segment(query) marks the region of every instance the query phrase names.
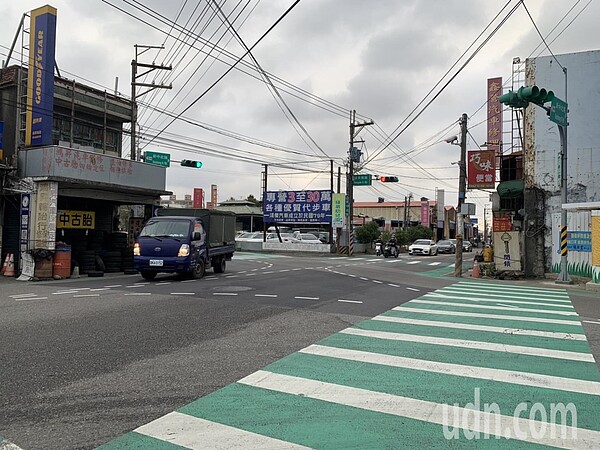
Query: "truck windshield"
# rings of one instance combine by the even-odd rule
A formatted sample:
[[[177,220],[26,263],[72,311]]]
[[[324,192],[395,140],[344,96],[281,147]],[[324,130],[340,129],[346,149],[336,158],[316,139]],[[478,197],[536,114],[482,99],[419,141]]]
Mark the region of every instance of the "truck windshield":
[[[191,222],[183,220],[174,220],[172,221],[149,221],[144,227],[139,237],[159,237],[182,238],[188,236]]]

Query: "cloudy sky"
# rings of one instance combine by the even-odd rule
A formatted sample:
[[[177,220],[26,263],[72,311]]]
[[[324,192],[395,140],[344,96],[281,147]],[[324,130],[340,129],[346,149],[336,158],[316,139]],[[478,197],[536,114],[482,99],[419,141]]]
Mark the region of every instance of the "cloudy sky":
[[[173,71],[156,71],[143,81],[172,84],[172,89],[152,92],[140,97],[141,149],[170,153],[172,160],[195,159],[204,162],[201,169],[183,168],[174,163],[167,171],[167,189],[182,197],[196,187],[219,186],[219,200],[260,195],[262,166],[268,163],[268,190],[328,189],[330,160],[334,160],[335,172],[347,161],[350,110],[356,110],[358,122],[375,121],[358,135],[363,153],[362,173],[399,176],[400,183],[380,183],[354,189],[357,201],[404,201],[405,196],[434,198],[435,189],[445,189],[447,205],[457,204],[458,169],[459,147],[446,144],[444,138],[459,133],[458,118],[465,112],[469,117],[468,149],[475,149],[485,141],[486,78],[502,76],[508,89],[514,57],[549,55],[525,9],[517,0],[302,0],[294,6],[294,0],[225,0],[187,1],[55,0],[50,4],[58,9],[56,56],[62,76],[111,91],[118,77],[118,91],[129,96],[134,45],[165,46],[164,50],[149,50],[138,57],[140,62],[173,65]],[[600,49],[600,0],[526,0],[525,5],[554,54]],[[5,59],[23,13],[45,4],[37,1],[23,0],[0,5],[0,59]],[[467,201],[475,203],[481,218],[490,193],[469,191]],[[460,69],[498,25],[499,29],[464,68]],[[231,71],[230,66],[248,51],[251,47],[255,62],[248,55]],[[292,9],[271,31],[265,33],[293,5]],[[437,98],[424,110],[424,106],[437,94]],[[129,154],[129,138],[123,152]],[[398,135],[391,145],[389,137]]]

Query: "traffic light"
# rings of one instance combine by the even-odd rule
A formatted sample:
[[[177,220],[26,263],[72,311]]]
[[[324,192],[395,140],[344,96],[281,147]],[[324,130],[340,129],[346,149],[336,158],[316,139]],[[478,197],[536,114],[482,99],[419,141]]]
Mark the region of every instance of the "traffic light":
[[[517,92],[509,91],[508,93],[501,95],[498,99],[501,103],[514,108],[526,108],[530,102],[542,106],[546,103],[551,101],[555,98],[553,91],[547,91],[546,89],[535,86],[525,86],[519,88]]]
[[[398,182],[399,180],[397,176],[382,176],[378,179],[382,182]]]
[[[188,160],[182,160],[181,162],[181,166],[188,167],[201,168],[202,166],[202,162],[198,161]]]

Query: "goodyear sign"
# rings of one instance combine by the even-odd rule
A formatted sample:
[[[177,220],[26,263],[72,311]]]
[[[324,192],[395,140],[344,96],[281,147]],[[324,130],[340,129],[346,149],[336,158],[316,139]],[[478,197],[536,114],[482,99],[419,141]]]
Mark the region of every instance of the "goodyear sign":
[[[56,227],[60,229],[95,229],[95,212],[91,211],[62,210],[61,210],[59,210],[57,214]]]
[[[31,11],[27,95],[26,138],[26,146],[52,145],[52,139],[54,84],[55,47],[56,33],[56,9],[48,5]]]

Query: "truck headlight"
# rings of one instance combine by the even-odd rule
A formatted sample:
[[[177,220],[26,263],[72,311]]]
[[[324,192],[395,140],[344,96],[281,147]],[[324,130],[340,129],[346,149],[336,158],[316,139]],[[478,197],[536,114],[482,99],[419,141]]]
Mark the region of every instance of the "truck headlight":
[[[135,243],[134,245],[133,252],[134,256],[140,256],[140,245],[139,243]]]
[[[190,249],[188,244],[182,244],[178,252],[178,257],[185,257],[189,255],[190,253]]]

